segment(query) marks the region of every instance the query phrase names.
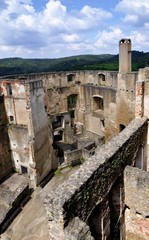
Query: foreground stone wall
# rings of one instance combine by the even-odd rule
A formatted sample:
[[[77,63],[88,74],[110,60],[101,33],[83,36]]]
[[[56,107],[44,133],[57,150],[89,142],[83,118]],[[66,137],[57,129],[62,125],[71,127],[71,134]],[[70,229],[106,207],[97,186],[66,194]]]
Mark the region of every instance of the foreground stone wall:
[[[123,171],[126,165],[131,165],[134,161],[136,154],[141,144],[145,147],[146,143],[147,123],[147,119],[145,118],[133,120],[121,133],[112,139],[107,144],[103,145],[97,153],[82,165],[78,171],[75,174],[71,175],[69,179],[58,187],[55,191],[51,192],[45,199],[45,205],[47,212],[49,220],[50,239],[68,239],[63,231],[63,227],[66,227],[73,218],[78,217],[84,222],[86,222],[89,216],[96,205],[103,201],[106,196],[110,190],[113,184],[118,177]]]
[[[140,169],[127,166],[125,170],[124,178],[125,192],[125,200],[126,208],[125,215],[126,237],[127,240],[131,239],[136,240],[148,240],[149,238],[149,173]]]

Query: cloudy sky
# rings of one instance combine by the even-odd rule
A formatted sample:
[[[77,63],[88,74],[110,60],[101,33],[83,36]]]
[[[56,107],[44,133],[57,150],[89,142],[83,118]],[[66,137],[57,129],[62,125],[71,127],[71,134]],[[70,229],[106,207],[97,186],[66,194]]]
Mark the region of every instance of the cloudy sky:
[[[118,41],[122,38],[131,38],[133,51],[134,50],[149,52],[149,0],[0,0],[0,58],[11,57],[36,58],[54,58],[82,54],[100,54],[105,53],[118,54]]]

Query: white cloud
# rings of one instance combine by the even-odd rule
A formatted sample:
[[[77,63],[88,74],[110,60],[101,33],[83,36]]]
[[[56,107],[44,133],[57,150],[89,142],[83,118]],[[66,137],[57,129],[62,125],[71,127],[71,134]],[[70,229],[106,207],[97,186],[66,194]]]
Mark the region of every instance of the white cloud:
[[[137,23],[138,21],[138,16],[136,15],[126,15],[123,19],[123,20],[126,24],[127,22],[133,24]]]
[[[43,53],[44,49],[51,49],[51,44],[60,44],[59,46],[61,47],[61,43],[71,43],[78,44],[79,41],[84,41],[85,35],[89,31],[94,31],[98,28],[103,26],[104,22],[108,19],[112,17],[112,14],[108,11],[97,8],[93,8],[87,5],[83,7],[79,12],[79,10],[71,11],[73,12],[68,11],[67,7],[62,4],[60,0],[49,0],[45,7],[40,11],[36,11],[31,0],[1,0],[0,6],[2,6],[0,13],[0,33],[1,37],[0,42],[1,45],[6,45],[6,48],[2,48],[3,50],[3,56],[5,52],[4,49],[10,49],[10,54],[10,55],[14,54],[14,56],[19,53],[21,54],[21,48],[24,55],[24,49],[32,53],[33,53],[35,49],[41,50]],[[37,55],[37,51],[33,54]],[[14,51],[11,51],[12,47]]]
[[[142,10],[146,10],[144,11],[147,12],[149,11],[149,4],[148,0],[142,0],[144,1],[138,0],[122,0],[117,4],[116,8],[117,10],[126,12],[130,11],[128,12],[134,12],[138,13],[139,11],[139,14]]]
[[[137,27],[142,26],[144,26],[147,21],[148,23],[149,9],[149,4],[148,0],[142,0],[144,1],[138,0],[121,0],[117,5],[115,9],[118,11],[120,11],[126,14],[124,18],[123,19],[124,22],[130,24],[128,23],[132,24]]]
[[[103,31],[98,33],[97,40],[94,45],[95,47],[96,48],[102,51],[102,53],[106,52],[107,53],[114,53],[117,48],[118,44],[118,42],[123,36],[122,30],[118,27],[114,27],[110,26],[108,30],[103,30]]]
[[[32,0],[0,0],[0,45],[1,57],[17,56],[24,57],[56,57],[80,54],[97,53],[95,54],[106,53],[118,53],[118,41],[124,37],[131,37],[139,50],[141,48],[141,44],[149,49],[147,40],[149,37],[148,28],[149,30],[148,17],[149,11],[148,0],[141,1],[139,0],[121,0],[116,7],[116,11],[123,12],[123,25],[121,24],[121,20],[117,18],[117,22],[112,27],[112,21],[114,17],[111,12],[103,9],[86,5],[79,10],[75,9],[71,10],[66,7],[60,0],[49,0],[42,10],[36,10]],[[132,31],[131,26],[139,26],[139,31],[135,27]],[[107,27],[109,22],[110,20],[110,27]],[[128,27],[130,32],[128,34]]]

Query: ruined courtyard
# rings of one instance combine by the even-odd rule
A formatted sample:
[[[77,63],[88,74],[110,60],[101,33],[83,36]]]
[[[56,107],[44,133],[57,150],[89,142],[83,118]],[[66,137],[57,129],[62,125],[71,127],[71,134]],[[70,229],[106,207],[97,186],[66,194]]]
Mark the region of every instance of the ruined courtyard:
[[[86,71],[60,72],[24,75],[20,76],[8,76],[0,78],[0,130],[1,134],[0,141],[0,175],[2,198],[0,199],[1,239],[23,240],[28,239],[74,240],[79,239],[111,240],[122,239],[147,240],[149,236],[149,190],[148,186],[149,176],[148,118],[149,114],[149,68],[147,67],[136,72],[131,72],[131,39],[120,39],[119,44],[119,72],[105,71]],[[47,177],[54,172],[58,174],[49,181],[46,186],[42,188]],[[9,219],[20,205],[17,215],[12,224]],[[9,179],[17,183],[17,179],[20,184],[15,188]]]

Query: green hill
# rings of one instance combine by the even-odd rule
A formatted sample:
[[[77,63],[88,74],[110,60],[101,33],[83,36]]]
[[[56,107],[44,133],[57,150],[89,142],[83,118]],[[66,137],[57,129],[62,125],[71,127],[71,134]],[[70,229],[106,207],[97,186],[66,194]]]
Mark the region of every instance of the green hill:
[[[0,59],[0,76],[6,75],[21,74],[36,73],[56,71],[79,70],[98,70],[98,69],[102,70],[117,71],[118,69],[118,55],[102,54],[100,55],[81,55],[69,57],[53,59],[32,59],[14,58],[10,58]],[[133,71],[137,71],[138,69],[146,66],[149,65],[149,53],[145,53],[136,51],[132,51],[132,69]]]

